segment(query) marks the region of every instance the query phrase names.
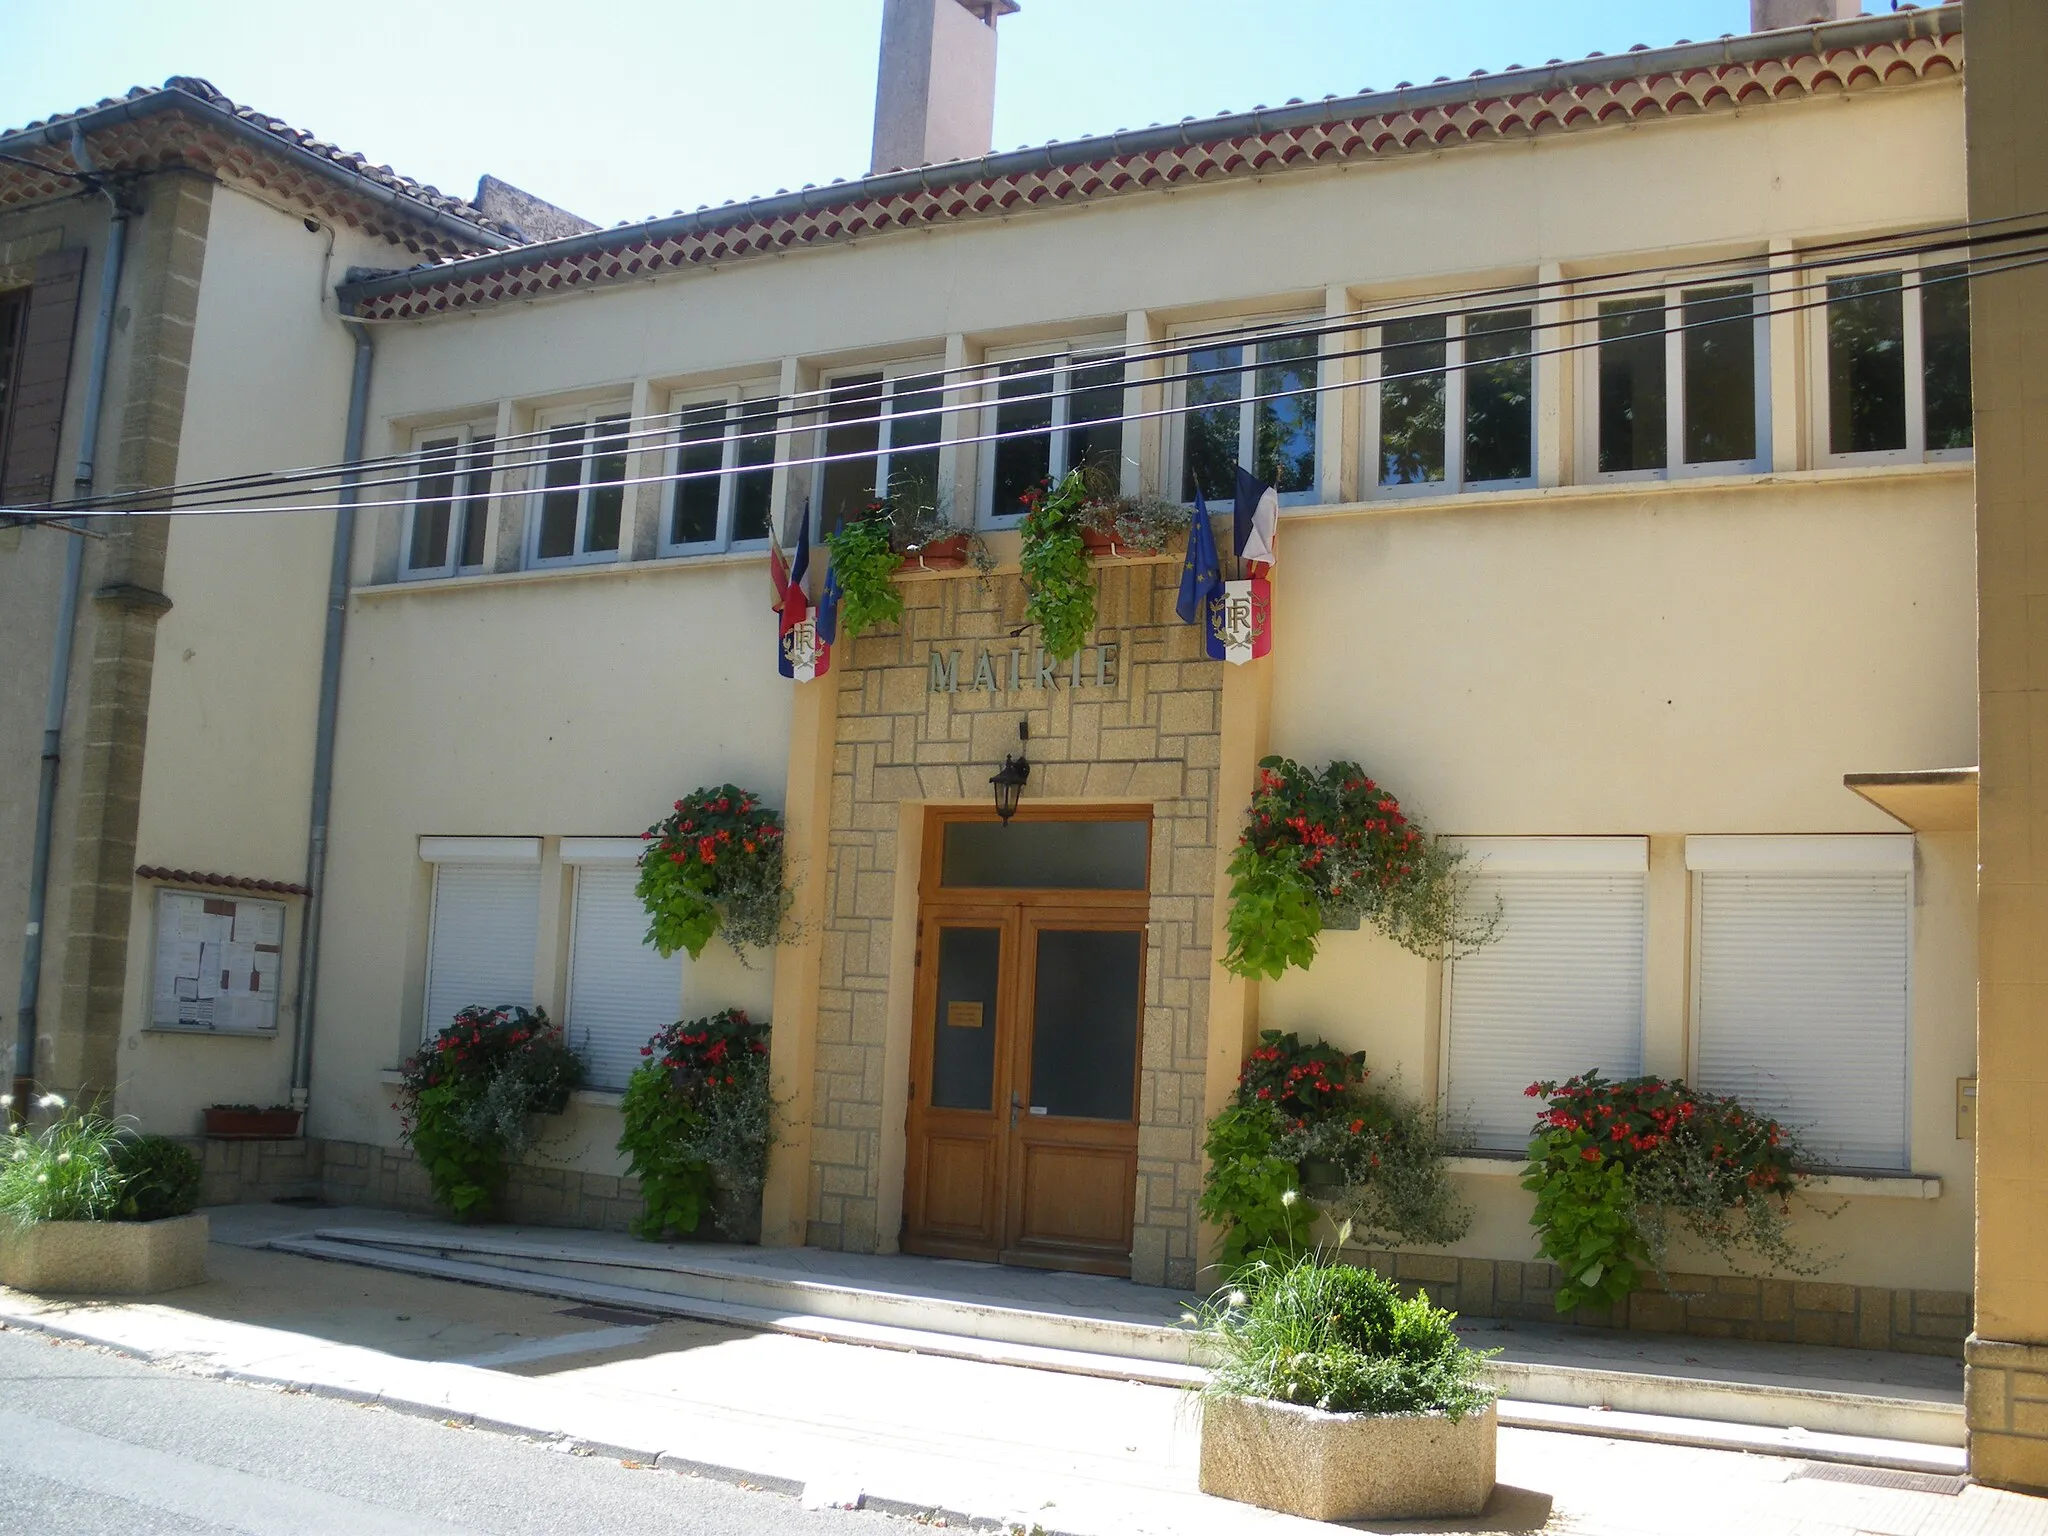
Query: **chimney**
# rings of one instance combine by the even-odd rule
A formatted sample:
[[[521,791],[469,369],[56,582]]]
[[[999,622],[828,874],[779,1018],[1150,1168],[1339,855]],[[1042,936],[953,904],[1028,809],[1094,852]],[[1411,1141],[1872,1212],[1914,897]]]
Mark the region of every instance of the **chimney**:
[[[1862,14],[1861,0],[1750,0],[1752,32],[1761,32],[1855,18]]]
[[[999,17],[1019,11],[1018,0],[885,0],[870,174],[986,155],[991,149],[997,57],[996,30]]]

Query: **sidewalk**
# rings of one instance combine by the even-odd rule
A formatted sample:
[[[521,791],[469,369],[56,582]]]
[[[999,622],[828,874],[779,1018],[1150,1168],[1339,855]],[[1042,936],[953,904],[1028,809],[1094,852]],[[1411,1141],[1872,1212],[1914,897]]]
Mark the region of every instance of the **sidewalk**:
[[[1308,1532],[1327,1528],[1207,1498],[1196,1492],[1199,1404],[1171,1388],[890,1351],[616,1311],[215,1242],[208,1284],[142,1303],[48,1301],[0,1290],[0,1324],[45,1329],[189,1369],[375,1403],[460,1423],[570,1441],[594,1453],[747,1480],[838,1502],[860,1495],[887,1508],[943,1510],[1083,1536]],[[1960,1480],[1503,1428],[1496,1499],[1480,1520],[1362,1529],[1577,1533],[1581,1536],[1853,1536],[2048,1536],[2048,1503],[1963,1485]]]

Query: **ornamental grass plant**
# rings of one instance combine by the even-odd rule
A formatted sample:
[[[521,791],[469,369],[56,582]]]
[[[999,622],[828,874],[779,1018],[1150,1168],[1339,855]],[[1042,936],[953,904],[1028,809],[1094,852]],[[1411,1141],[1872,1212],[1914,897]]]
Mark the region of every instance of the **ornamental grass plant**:
[[[1205,1331],[1218,1363],[1203,1394],[1270,1399],[1332,1413],[1390,1415],[1444,1414],[1454,1422],[1484,1409],[1497,1393],[1481,1377],[1486,1356],[1465,1347],[1452,1326],[1456,1315],[1431,1304],[1425,1291],[1405,1299],[1391,1281],[1371,1270],[1327,1260],[1318,1252],[1306,1252],[1289,1257],[1255,1260],[1204,1309]],[[1339,1248],[1350,1235],[1340,1231]]]
[[[155,1221],[190,1214],[199,1204],[202,1173],[200,1161],[190,1149],[164,1136],[137,1134],[132,1125],[102,1114],[96,1106],[72,1109],[56,1094],[45,1094],[33,1107],[59,1114],[39,1132],[11,1118],[0,1142],[0,1216],[20,1227],[43,1222]],[[7,1096],[0,1096],[0,1115],[10,1116],[14,1107]]]

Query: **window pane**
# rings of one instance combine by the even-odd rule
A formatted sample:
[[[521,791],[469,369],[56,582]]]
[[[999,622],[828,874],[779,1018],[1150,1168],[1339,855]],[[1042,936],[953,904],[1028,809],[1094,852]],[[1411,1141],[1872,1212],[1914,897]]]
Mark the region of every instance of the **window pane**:
[[[1390,321],[1381,328],[1380,443],[1380,482],[1383,486],[1442,482],[1446,475],[1445,409],[1446,403],[1447,323],[1441,316]]]
[[[942,436],[943,380],[937,375],[896,380],[892,388],[889,410],[889,493],[924,507],[937,507],[939,455],[936,447]]]
[[[677,466],[680,477],[674,486],[668,542],[675,545],[715,543],[718,535],[718,509],[723,462],[726,407],[721,404],[694,408],[684,413],[680,427]]]
[[[1607,302],[1600,305],[1599,388],[1599,466],[1602,473],[1666,468],[1667,456],[1664,306],[1658,299]]]
[[[1465,346],[1465,482],[1478,483],[1532,479],[1534,475],[1533,424],[1532,311],[1520,309],[1473,316],[1467,323]]]
[[[1146,890],[1150,823],[1142,821],[1059,821],[1020,819],[1007,824],[996,822],[951,822],[945,826],[941,881],[945,887],[1095,890]]]
[[[1314,337],[1292,337],[1260,345],[1257,394],[1278,397],[1260,400],[1256,412],[1254,472],[1283,492],[1313,491],[1315,483],[1315,447],[1317,404],[1318,340]]]
[[[821,475],[820,525],[823,532],[833,532],[865,509],[875,496],[877,467],[875,458],[880,442],[879,416],[882,399],[882,376],[878,373],[840,380],[832,388],[828,403],[824,450],[828,458]]]
[[[1109,491],[1120,482],[1123,451],[1124,366],[1121,360],[1073,367],[1069,373],[1068,431],[1066,435],[1066,468],[1087,470],[1092,484]]]
[[[1831,452],[1842,454],[1904,449],[1907,440],[1902,274],[1893,272],[1829,280],[1828,329]]]
[[[485,562],[485,544],[493,464],[493,436],[478,436],[472,442],[466,459],[465,496],[459,554],[459,565],[466,569],[480,568]]]
[[[1690,464],[1750,461],[1757,457],[1755,294],[1749,287],[1687,290],[1682,296],[1684,367],[1684,408],[1685,462]]]
[[[592,485],[583,548],[585,552],[616,551],[619,547],[627,463],[626,456],[628,417],[619,415],[602,418],[597,422],[592,457]]]
[[[1046,931],[1039,932],[1036,959],[1030,1107],[1053,1116],[1129,1122],[1133,1117],[1144,935],[1141,931]]]
[[[448,539],[456,477],[457,439],[433,439],[422,446],[407,567],[415,571],[442,568],[448,563]]]
[[[1005,363],[998,369],[996,429],[1001,436],[994,446],[993,490],[990,515],[1004,517],[1023,514],[1022,496],[1050,474],[1053,375],[1051,358],[1040,358]]]
[[[1242,350],[1234,346],[1197,351],[1188,358],[1181,500],[1192,501],[1198,486],[1206,498],[1228,498],[1234,493],[1236,468],[1239,462],[1241,416],[1238,401],[1242,383]]]
[[[1922,279],[1922,327],[1927,448],[1933,451],[1971,448],[1973,442],[1969,281],[1966,266],[1953,265],[1926,269]]]
[[[773,398],[743,403],[737,457],[739,469],[735,480],[732,537],[735,542],[766,540],[770,533],[777,403]]]
[[[563,558],[573,554],[582,465],[583,425],[557,427],[549,432],[537,550],[541,559]]]
[[[930,1104],[935,1108],[987,1111],[993,1108],[1001,945],[1001,930],[944,926],[940,931]]]

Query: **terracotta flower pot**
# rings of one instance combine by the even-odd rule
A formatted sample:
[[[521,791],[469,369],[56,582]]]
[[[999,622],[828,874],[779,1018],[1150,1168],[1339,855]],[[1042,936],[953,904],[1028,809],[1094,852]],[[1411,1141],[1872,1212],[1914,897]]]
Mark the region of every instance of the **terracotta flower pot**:
[[[1111,559],[1136,557],[1140,552],[1119,540],[1112,534],[1084,524],[1079,531],[1085,551],[1094,559]]]
[[[251,1139],[284,1140],[294,1139],[299,1135],[302,1113],[294,1109],[247,1110],[216,1106],[203,1109],[205,1136],[214,1139]]]
[[[957,533],[929,541],[906,553],[906,560],[918,568],[929,570],[948,570],[962,568],[967,562],[969,541],[967,533]]]

